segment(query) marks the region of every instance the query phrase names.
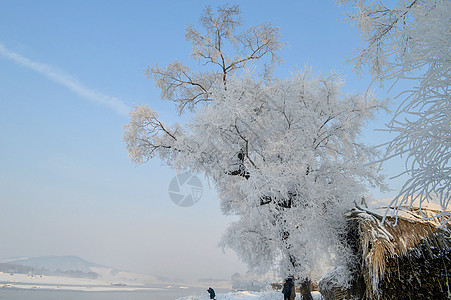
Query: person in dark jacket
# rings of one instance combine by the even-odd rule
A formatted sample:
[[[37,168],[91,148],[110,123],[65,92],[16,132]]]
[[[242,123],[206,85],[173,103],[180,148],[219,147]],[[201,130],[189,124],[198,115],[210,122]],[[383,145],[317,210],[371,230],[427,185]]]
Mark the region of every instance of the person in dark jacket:
[[[292,300],[292,298],[295,299],[293,298],[295,297],[291,297],[293,293],[294,285],[293,278],[287,278],[287,279],[284,284],[282,291],[282,292],[284,296],[284,300]]]
[[[209,289],[206,291],[208,291],[210,295],[210,299],[215,299],[215,292],[210,286]]]

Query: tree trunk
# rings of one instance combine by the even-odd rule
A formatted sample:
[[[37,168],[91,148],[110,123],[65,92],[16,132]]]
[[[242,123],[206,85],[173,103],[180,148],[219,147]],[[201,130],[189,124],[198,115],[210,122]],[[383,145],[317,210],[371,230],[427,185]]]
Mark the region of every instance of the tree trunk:
[[[293,280],[293,284],[290,297],[290,300],[295,300],[296,296],[296,287],[294,282]]]
[[[303,300],[313,300],[313,298],[311,294],[311,282],[307,277],[302,283],[300,288],[301,294]]]

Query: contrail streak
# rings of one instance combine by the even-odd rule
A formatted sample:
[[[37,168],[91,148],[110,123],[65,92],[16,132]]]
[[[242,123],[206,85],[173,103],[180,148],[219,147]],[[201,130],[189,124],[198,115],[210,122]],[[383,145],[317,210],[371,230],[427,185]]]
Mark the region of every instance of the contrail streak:
[[[52,66],[31,60],[21,55],[9,50],[0,43],[0,55],[18,64],[35,71],[43,75],[49,79],[65,87],[76,94],[84,98],[96,103],[107,107],[122,115],[128,115],[130,108],[120,99],[100,93],[86,87],[68,74]]]

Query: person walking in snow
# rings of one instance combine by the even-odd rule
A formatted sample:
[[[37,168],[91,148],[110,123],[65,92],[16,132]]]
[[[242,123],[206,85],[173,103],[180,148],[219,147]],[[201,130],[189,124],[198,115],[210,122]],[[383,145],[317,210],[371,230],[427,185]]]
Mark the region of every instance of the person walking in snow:
[[[215,292],[210,286],[209,289],[206,291],[208,291],[210,295],[210,299],[215,299]]]
[[[284,295],[284,300],[293,300],[295,297],[295,288],[293,280],[291,277],[286,280],[283,287],[282,292]]]

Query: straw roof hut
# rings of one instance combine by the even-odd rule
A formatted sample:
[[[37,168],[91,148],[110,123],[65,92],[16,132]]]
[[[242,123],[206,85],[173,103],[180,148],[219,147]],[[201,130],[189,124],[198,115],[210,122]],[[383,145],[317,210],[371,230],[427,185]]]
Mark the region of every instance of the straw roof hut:
[[[438,228],[442,220],[436,219],[426,219],[437,212],[435,207],[421,207],[413,205],[412,207],[405,207],[401,209],[397,219],[393,217],[387,217],[382,225],[382,213],[357,206],[348,213],[348,234],[347,239],[356,256],[357,264],[353,271],[353,280],[350,287],[345,289],[334,284],[334,271],[327,275],[320,283],[319,289],[325,300],[348,299],[451,299],[451,227],[447,226]],[[387,207],[381,207],[384,211]]]

